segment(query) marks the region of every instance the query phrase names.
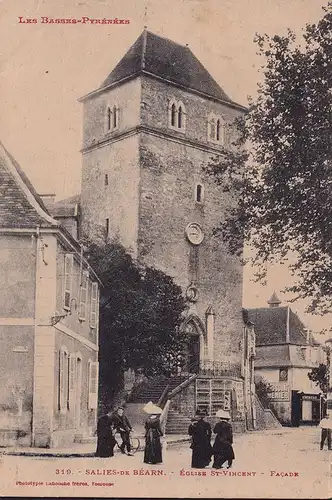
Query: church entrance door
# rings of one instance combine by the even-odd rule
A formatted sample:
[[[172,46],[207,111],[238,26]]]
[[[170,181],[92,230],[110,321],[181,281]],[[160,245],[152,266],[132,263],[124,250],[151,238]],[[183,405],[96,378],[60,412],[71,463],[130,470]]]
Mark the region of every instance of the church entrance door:
[[[189,336],[187,343],[186,371],[190,373],[199,373],[200,357],[200,336],[197,334],[193,334]]]

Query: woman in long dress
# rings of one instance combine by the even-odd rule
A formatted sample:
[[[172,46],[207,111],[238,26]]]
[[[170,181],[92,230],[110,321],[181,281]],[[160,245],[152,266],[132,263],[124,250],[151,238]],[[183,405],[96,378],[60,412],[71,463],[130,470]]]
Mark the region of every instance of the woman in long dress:
[[[189,426],[188,430],[188,434],[192,437],[191,445],[192,451],[192,459],[191,468],[204,468],[210,463],[211,459],[212,451],[210,442],[212,433],[210,424],[204,420],[204,414],[198,413],[194,420]]]
[[[112,422],[111,411],[98,419],[97,428],[97,444],[96,457],[114,457],[114,447],[116,442],[113,433],[113,427]]]
[[[145,442],[144,459],[144,463],[151,464],[158,464],[162,463],[162,452],[161,439],[160,439],[163,435],[160,424],[159,414],[153,414],[149,415],[145,423]]]
[[[217,415],[221,420],[215,424],[214,431],[216,435],[215,441],[213,445],[213,449],[214,461],[212,467],[216,469],[222,468],[223,463],[227,461],[227,468],[230,468],[235,457],[232,444],[233,444],[233,434],[231,424],[229,423],[230,417],[229,413],[223,410],[218,410]]]

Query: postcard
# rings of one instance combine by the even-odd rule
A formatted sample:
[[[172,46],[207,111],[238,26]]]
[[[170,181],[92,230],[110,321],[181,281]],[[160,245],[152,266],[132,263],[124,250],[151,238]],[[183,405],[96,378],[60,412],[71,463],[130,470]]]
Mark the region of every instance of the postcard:
[[[331,498],[332,340],[303,305],[303,300],[315,309],[326,299],[318,318],[329,327],[328,253],[324,228],[328,226],[329,216],[320,224],[327,205],[329,150],[322,138],[330,136],[323,102],[329,102],[328,48],[332,11],[327,2],[304,0],[181,0],[140,1],[93,0],[1,0],[0,235],[0,495],[16,497],[195,498]],[[268,268],[267,284],[252,281],[254,249]],[[309,174],[311,167],[322,176],[319,192]],[[289,272],[296,267],[302,279],[296,283]],[[287,244],[294,259],[282,259]]]

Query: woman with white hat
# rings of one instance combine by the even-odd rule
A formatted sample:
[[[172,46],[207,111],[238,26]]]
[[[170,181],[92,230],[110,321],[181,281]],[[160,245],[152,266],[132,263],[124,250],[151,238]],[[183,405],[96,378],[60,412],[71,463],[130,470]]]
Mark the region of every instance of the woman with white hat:
[[[160,414],[162,413],[162,409],[155,405],[151,401],[144,407],[144,411],[149,414],[149,415],[145,423],[145,442],[144,459],[144,463],[151,464],[158,464],[162,463],[162,448],[160,439],[163,435],[160,424]]]
[[[216,424],[214,428],[214,432],[216,435],[215,441],[213,445],[213,449],[214,461],[212,467],[216,469],[222,468],[223,463],[227,461],[228,463],[227,468],[230,468],[235,457],[232,445],[233,441],[233,436],[231,424],[229,423],[230,415],[227,411],[219,410],[215,415],[221,419]]]

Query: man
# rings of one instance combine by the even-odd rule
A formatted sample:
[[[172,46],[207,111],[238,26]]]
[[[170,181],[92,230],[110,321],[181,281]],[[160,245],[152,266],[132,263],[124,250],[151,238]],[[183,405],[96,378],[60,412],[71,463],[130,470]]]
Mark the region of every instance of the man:
[[[127,456],[134,456],[129,452],[131,452],[130,437],[130,432],[133,430],[127,418],[124,414],[124,410],[123,407],[119,407],[114,415],[113,414],[112,421],[113,427],[115,428],[116,432],[120,433],[121,438],[123,443],[120,446],[121,453],[125,455],[125,447],[127,450]]]
[[[325,415],[325,416],[321,421],[319,425],[320,428],[321,426],[321,433],[320,450],[323,450],[323,447],[326,440],[327,440],[328,450],[331,450],[331,437],[332,419],[329,418],[329,415]]]
[[[192,454],[192,459],[191,468],[204,468],[210,463],[211,459],[212,451],[210,442],[212,433],[210,424],[204,420],[205,414],[203,411],[198,411],[194,419],[192,419],[192,423],[190,424],[188,429],[188,433],[192,438],[191,442]]]
[[[112,416],[111,412],[106,413],[108,414],[103,415],[98,419],[97,428],[97,445],[96,456],[105,458],[114,456],[114,447],[116,442],[112,430]]]

